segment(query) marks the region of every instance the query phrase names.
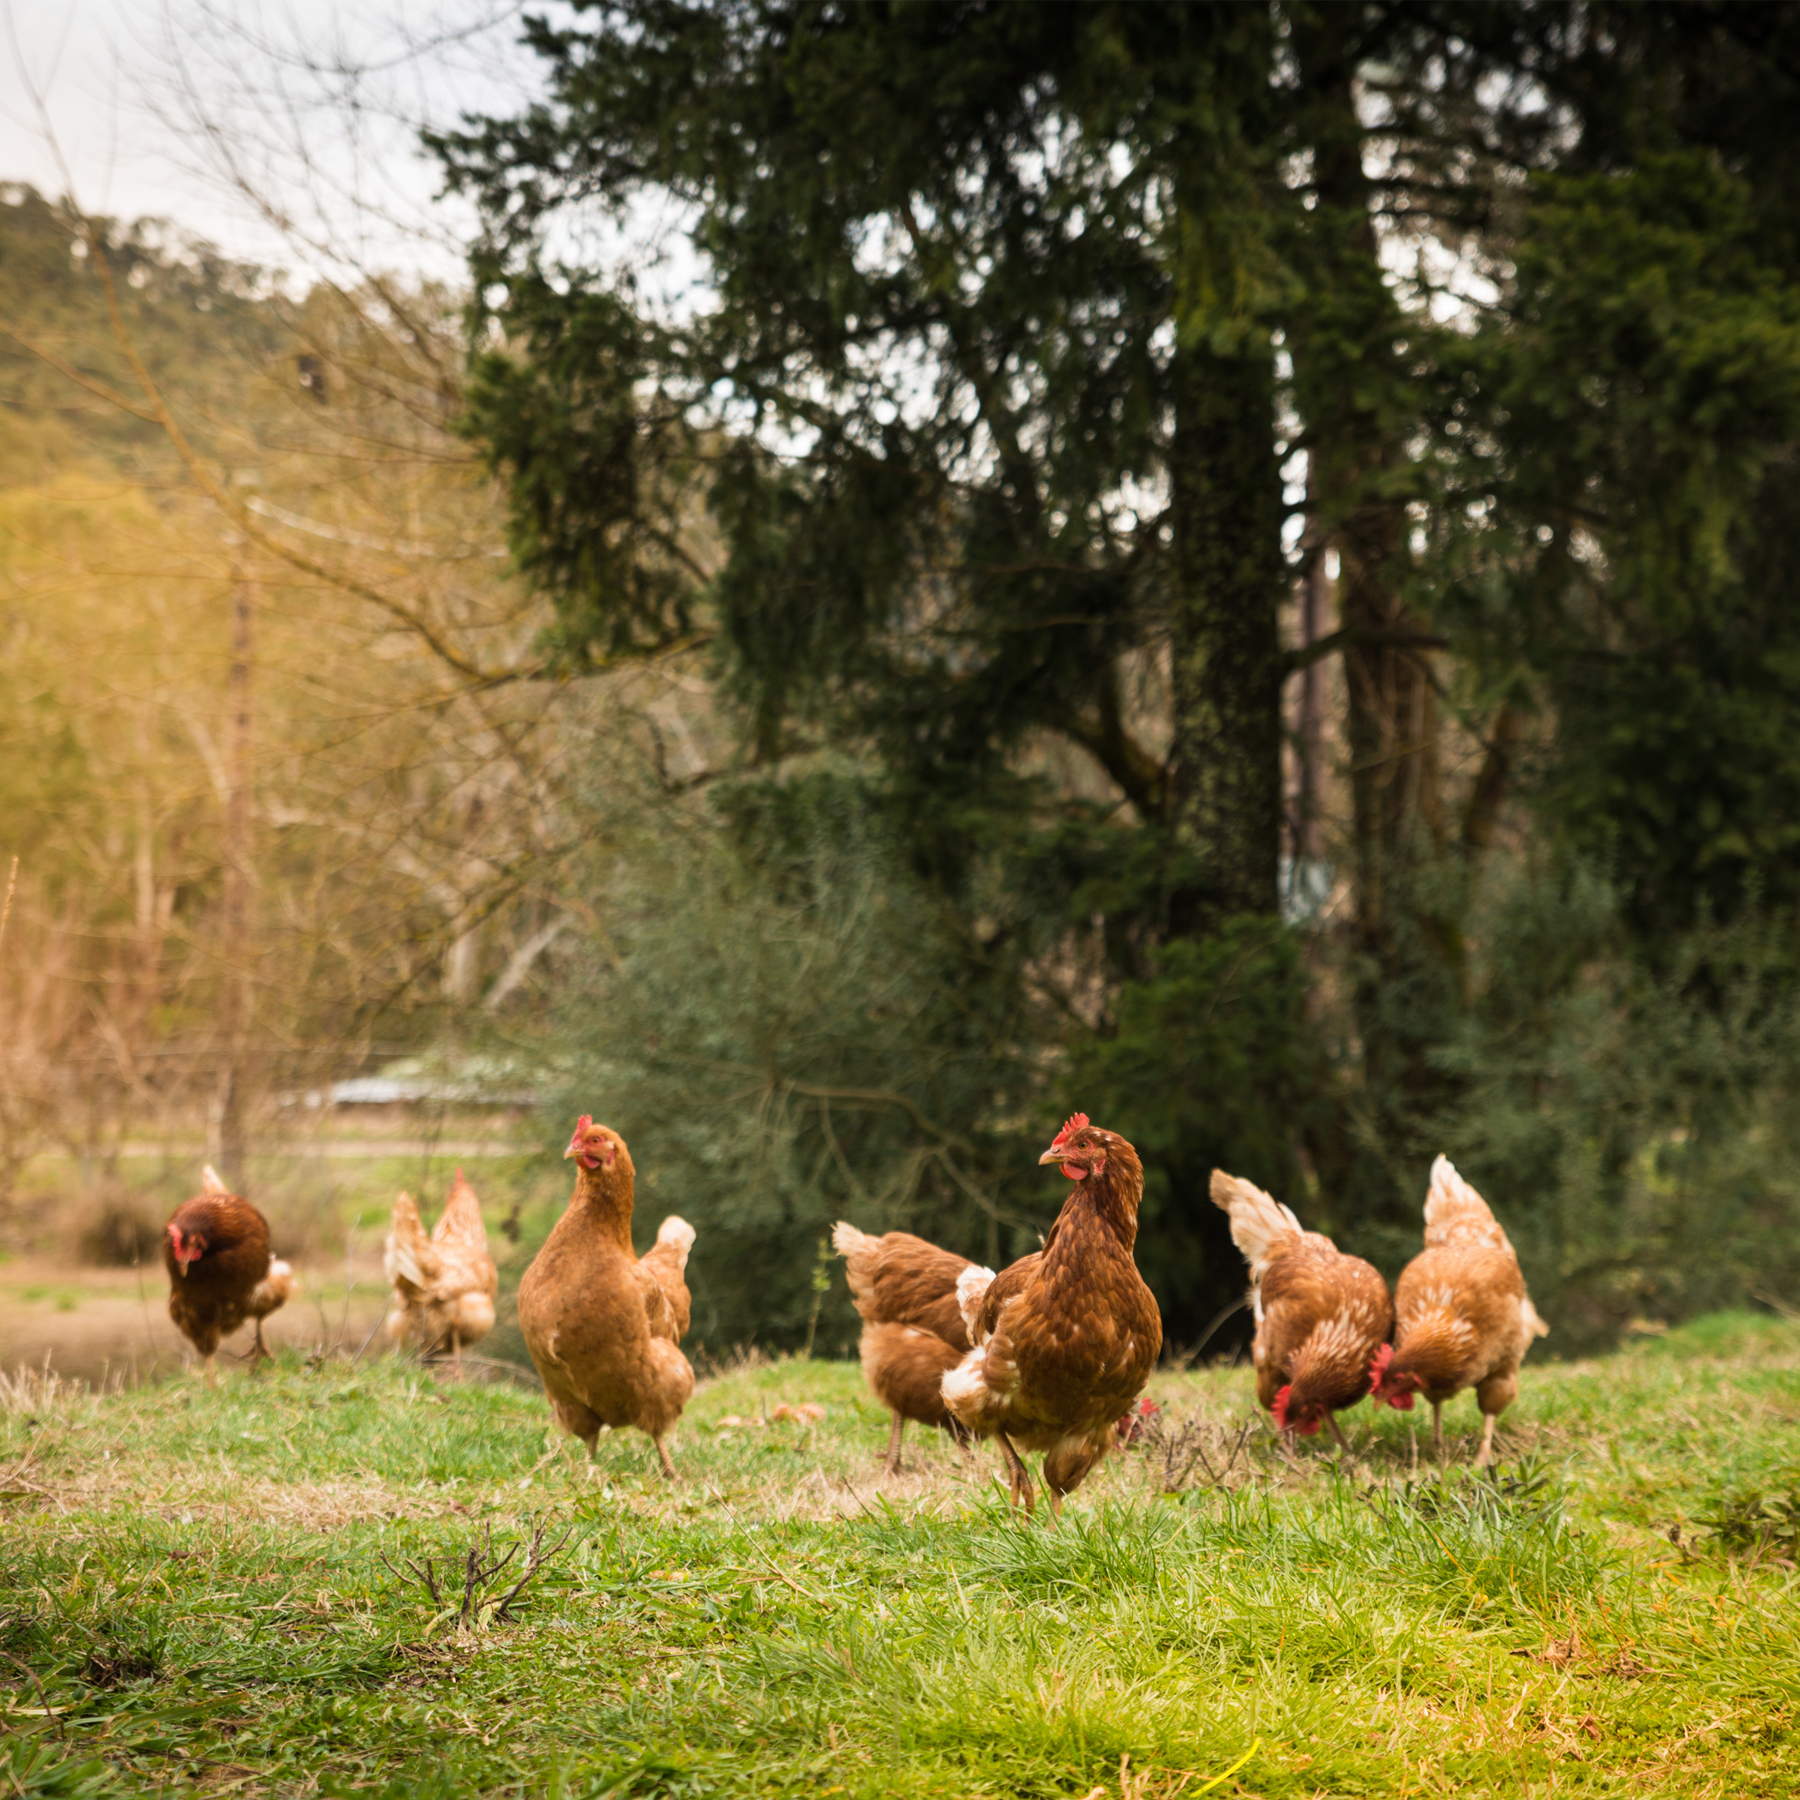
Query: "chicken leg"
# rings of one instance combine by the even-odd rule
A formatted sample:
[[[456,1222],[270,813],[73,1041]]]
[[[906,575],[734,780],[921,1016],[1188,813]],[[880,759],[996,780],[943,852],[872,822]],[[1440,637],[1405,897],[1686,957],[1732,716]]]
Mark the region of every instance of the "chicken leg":
[[[896,1410],[893,1414],[889,1441],[883,1473],[890,1476],[900,1472],[902,1467],[901,1458],[901,1445],[905,1423],[904,1415]]]
[[[272,1353],[268,1351],[262,1335],[262,1321],[260,1317],[253,1321],[253,1343],[250,1357],[253,1372],[262,1361],[273,1361]]]
[[[216,1389],[218,1382],[216,1364],[216,1353],[210,1353],[205,1356],[203,1363],[204,1380],[209,1389]]]
[[[1433,1422],[1432,1435],[1432,1450],[1434,1459],[1441,1461],[1443,1452],[1443,1441],[1441,1421],[1442,1402],[1431,1401]]]
[[[1328,1410],[1325,1413],[1325,1421],[1340,1450],[1346,1458],[1354,1460],[1354,1453],[1334,1413]]]
[[[661,1435],[656,1435],[653,1439],[661,1464],[662,1473],[671,1483],[679,1483],[680,1478],[673,1464],[667,1448]]]
[[[1492,1459],[1494,1434],[1498,1415],[1490,1413],[1485,1415],[1482,1442],[1475,1461],[1477,1467],[1486,1467]]]
[[[1008,1467],[1010,1500],[1014,1506],[1022,1504],[1028,1517],[1035,1513],[1035,1492],[1027,1467],[1003,1430],[995,1434]]]

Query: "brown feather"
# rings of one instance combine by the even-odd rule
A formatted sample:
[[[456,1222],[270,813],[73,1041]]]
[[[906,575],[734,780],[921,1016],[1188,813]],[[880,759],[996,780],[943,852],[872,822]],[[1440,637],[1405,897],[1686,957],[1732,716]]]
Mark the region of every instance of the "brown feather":
[[[1251,1266],[1257,1325],[1252,1349],[1259,1403],[1274,1411],[1284,1387],[1288,1396],[1280,1407],[1281,1422],[1293,1421],[1300,1430],[1316,1429],[1323,1414],[1352,1406],[1368,1395],[1370,1362],[1393,1328],[1393,1304],[1384,1278],[1366,1261],[1341,1253],[1326,1235],[1303,1230],[1291,1211],[1251,1183],[1215,1170],[1211,1180],[1211,1198],[1231,1217],[1233,1236]]]
[[[945,1380],[944,1393],[952,1414],[982,1436],[1000,1433],[1018,1448],[1045,1451],[1044,1476],[1054,1497],[1070,1492],[1110,1448],[1116,1423],[1139,1395],[1161,1349],[1160,1313],[1132,1258],[1144,1176],[1134,1148],[1118,1135],[1092,1127],[1078,1117],[1052,1147],[1088,1172],[1076,1182],[1041,1250],[1021,1259],[992,1279],[975,1312],[977,1348]]]
[[[973,1264],[910,1233],[894,1231],[876,1238],[842,1221],[834,1229],[834,1244],[844,1259],[852,1297],[864,1322],[859,1350],[869,1388],[897,1418],[961,1433],[943,1401],[941,1379],[971,1346],[957,1298],[957,1279]]]
[[[209,1193],[185,1202],[165,1227],[163,1254],[171,1284],[169,1311],[172,1321],[203,1357],[212,1358],[223,1338],[232,1334],[252,1316],[252,1303],[271,1270],[270,1235],[266,1219],[255,1206],[237,1195]],[[202,1238],[206,1247],[183,1274],[174,1252],[170,1229],[178,1231],[183,1241]]]
[[[1437,1405],[1472,1386],[1483,1414],[1494,1418],[1517,1396],[1517,1372],[1532,1339],[1548,1330],[1533,1308],[1514,1251],[1486,1203],[1444,1157],[1435,1162],[1425,1211],[1427,1247],[1402,1272],[1395,1293],[1396,1322],[1393,1353],[1379,1372],[1376,1397],[1391,1402],[1417,1391]]]
[[[521,1280],[517,1298],[520,1327],[559,1426],[593,1446],[601,1426],[641,1428],[658,1441],[676,1422],[694,1388],[694,1372],[676,1345],[689,1313],[683,1272],[691,1231],[677,1250],[660,1245],[640,1263],[631,1244],[636,1172],[623,1139],[607,1128],[584,1122],[577,1139],[610,1159],[594,1169],[580,1163],[571,1203]]]

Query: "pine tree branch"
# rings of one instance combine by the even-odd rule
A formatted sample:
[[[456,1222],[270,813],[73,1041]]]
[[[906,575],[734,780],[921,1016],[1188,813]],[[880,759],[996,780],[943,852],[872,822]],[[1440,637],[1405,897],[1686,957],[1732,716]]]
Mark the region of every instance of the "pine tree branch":
[[[1367,647],[1376,648],[1449,649],[1451,640],[1440,635],[1409,630],[1362,627],[1343,627],[1309,644],[1286,652],[1282,661],[1283,675],[1296,673],[1330,656],[1352,648]]]

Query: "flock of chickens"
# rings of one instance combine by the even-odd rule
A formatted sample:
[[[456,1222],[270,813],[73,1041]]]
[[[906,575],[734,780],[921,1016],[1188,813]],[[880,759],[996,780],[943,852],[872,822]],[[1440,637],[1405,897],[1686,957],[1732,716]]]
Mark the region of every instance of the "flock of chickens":
[[[1037,1492],[1020,1452],[1038,1451],[1053,1513],[1108,1451],[1162,1350],[1160,1312],[1133,1259],[1144,1172],[1132,1144],[1074,1114],[1040,1158],[1074,1184],[1042,1247],[996,1273],[902,1231],[876,1237],[840,1222],[834,1236],[862,1322],[861,1360],[869,1386],[893,1415],[886,1469],[896,1471],[907,1420],[998,1443],[1014,1504],[1033,1511]],[[1421,1393],[1433,1407],[1433,1449],[1441,1449],[1441,1405],[1473,1387],[1485,1422],[1478,1462],[1491,1459],[1495,1421],[1516,1396],[1518,1368],[1533,1338],[1544,1334],[1507,1237],[1480,1195],[1439,1156],[1424,1207],[1425,1249],[1405,1269],[1393,1294],[1370,1263],[1344,1254],[1253,1183],[1215,1170],[1210,1190],[1251,1270],[1257,1395],[1279,1431],[1313,1435],[1323,1426],[1349,1451],[1335,1414],[1367,1397],[1405,1411]],[[518,1287],[518,1321],[558,1426],[593,1448],[601,1427],[637,1427],[653,1438],[665,1475],[676,1475],[665,1441],[694,1389],[694,1372],[679,1347],[691,1317],[685,1270],[695,1231],[671,1215],[641,1259],[632,1248],[635,1166],[620,1134],[583,1115],[564,1155],[578,1164],[573,1198]],[[171,1318],[202,1356],[210,1384],[220,1341],[249,1320],[257,1326],[251,1357],[266,1357],[260,1322],[293,1292],[293,1271],[271,1255],[267,1220],[206,1168],[202,1193],[182,1206],[165,1229]],[[476,1195],[459,1173],[437,1225],[428,1236],[411,1195],[397,1197],[386,1247],[390,1338],[456,1359],[494,1327],[498,1282]]]

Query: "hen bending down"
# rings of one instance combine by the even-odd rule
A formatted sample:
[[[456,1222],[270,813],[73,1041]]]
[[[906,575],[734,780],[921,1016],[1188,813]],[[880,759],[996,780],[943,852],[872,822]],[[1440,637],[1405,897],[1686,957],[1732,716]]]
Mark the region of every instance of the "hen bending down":
[[[296,1283],[290,1264],[271,1255],[267,1220],[253,1204],[231,1193],[210,1165],[203,1169],[201,1194],[180,1207],[165,1228],[164,1259],[171,1281],[169,1308],[171,1320],[202,1356],[207,1384],[216,1385],[216,1353],[221,1341],[250,1319],[256,1328],[250,1356],[256,1361],[270,1357],[262,1337],[262,1321],[288,1300]]]
[[[960,1275],[975,1265],[912,1234],[894,1231],[876,1238],[840,1221],[832,1234],[836,1250],[844,1257],[851,1294],[864,1323],[860,1346],[862,1367],[869,1387],[893,1415],[884,1472],[892,1474],[900,1468],[901,1441],[907,1420],[948,1430],[960,1442],[969,1434],[949,1410],[942,1390],[943,1377],[961,1361],[971,1344],[956,1292]]]
[[[1345,1453],[1350,1449],[1334,1414],[1365,1397],[1371,1359],[1386,1340],[1393,1324],[1393,1307],[1386,1282],[1371,1264],[1340,1252],[1325,1234],[1305,1231],[1292,1211],[1249,1182],[1215,1169],[1211,1177],[1210,1196],[1229,1216],[1232,1236],[1250,1268],[1255,1329],[1253,1353],[1259,1403],[1272,1412],[1278,1430],[1314,1435],[1324,1423]]]
[[[1445,1401],[1473,1386],[1485,1422],[1477,1464],[1490,1461],[1497,1417],[1518,1395],[1517,1371],[1532,1340],[1550,1330],[1531,1304],[1512,1245],[1484,1200],[1441,1155],[1434,1162],[1424,1212],[1426,1249],[1408,1264],[1397,1285],[1395,1342],[1378,1353],[1370,1371],[1374,1401],[1410,1411],[1415,1393],[1423,1393],[1432,1406],[1434,1453],[1442,1449],[1441,1407]]]
[[[636,1172],[623,1138],[583,1115],[564,1155],[579,1164],[572,1202],[521,1280],[517,1301],[521,1331],[545,1387],[557,1425],[594,1449],[600,1428],[635,1426],[652,1436],[665,1475],[676,1476],[664,1441],[695,1387],[693,1371],[677,1346],[689,1323],[690,1299],[683,1275],[695,1233],[685,1221],[672,1216],[662,1222],[655,1245],[641,1260],[634,1253],[631,1235]]]
[[[958,1295],[974,1347],[943,1379],[942,1392],[950,1412],[977,1435],[996,1437],[1008,1465],[1013,1502],[1033,1511],[1035,1493],[1018,1449],[1044,1451],[1043,1475],[1054,1513],[1112,1445],[1117,1422],[1136,1399],[1161,1349],[1160,1311],[1132,1259],[1144,1178],[1139,1158],[1129,1142],[1075,1114],[1040,1158],[1076,1183],[1041,1249],[999,1273],[972,1265],[958,1277]]]
[[[448,1348],[459,1366],[463,1348],[484,1338],[494,1327],[499,1276],[488,1246],[479,1200],[459,1168],[440,1220],[427,1237],[415,1200],[403,1191],[394,1204],[383,1264],[394,1294],[385,1327],[391,1342],[410,1336],[421,1352],[429,1355]]]

